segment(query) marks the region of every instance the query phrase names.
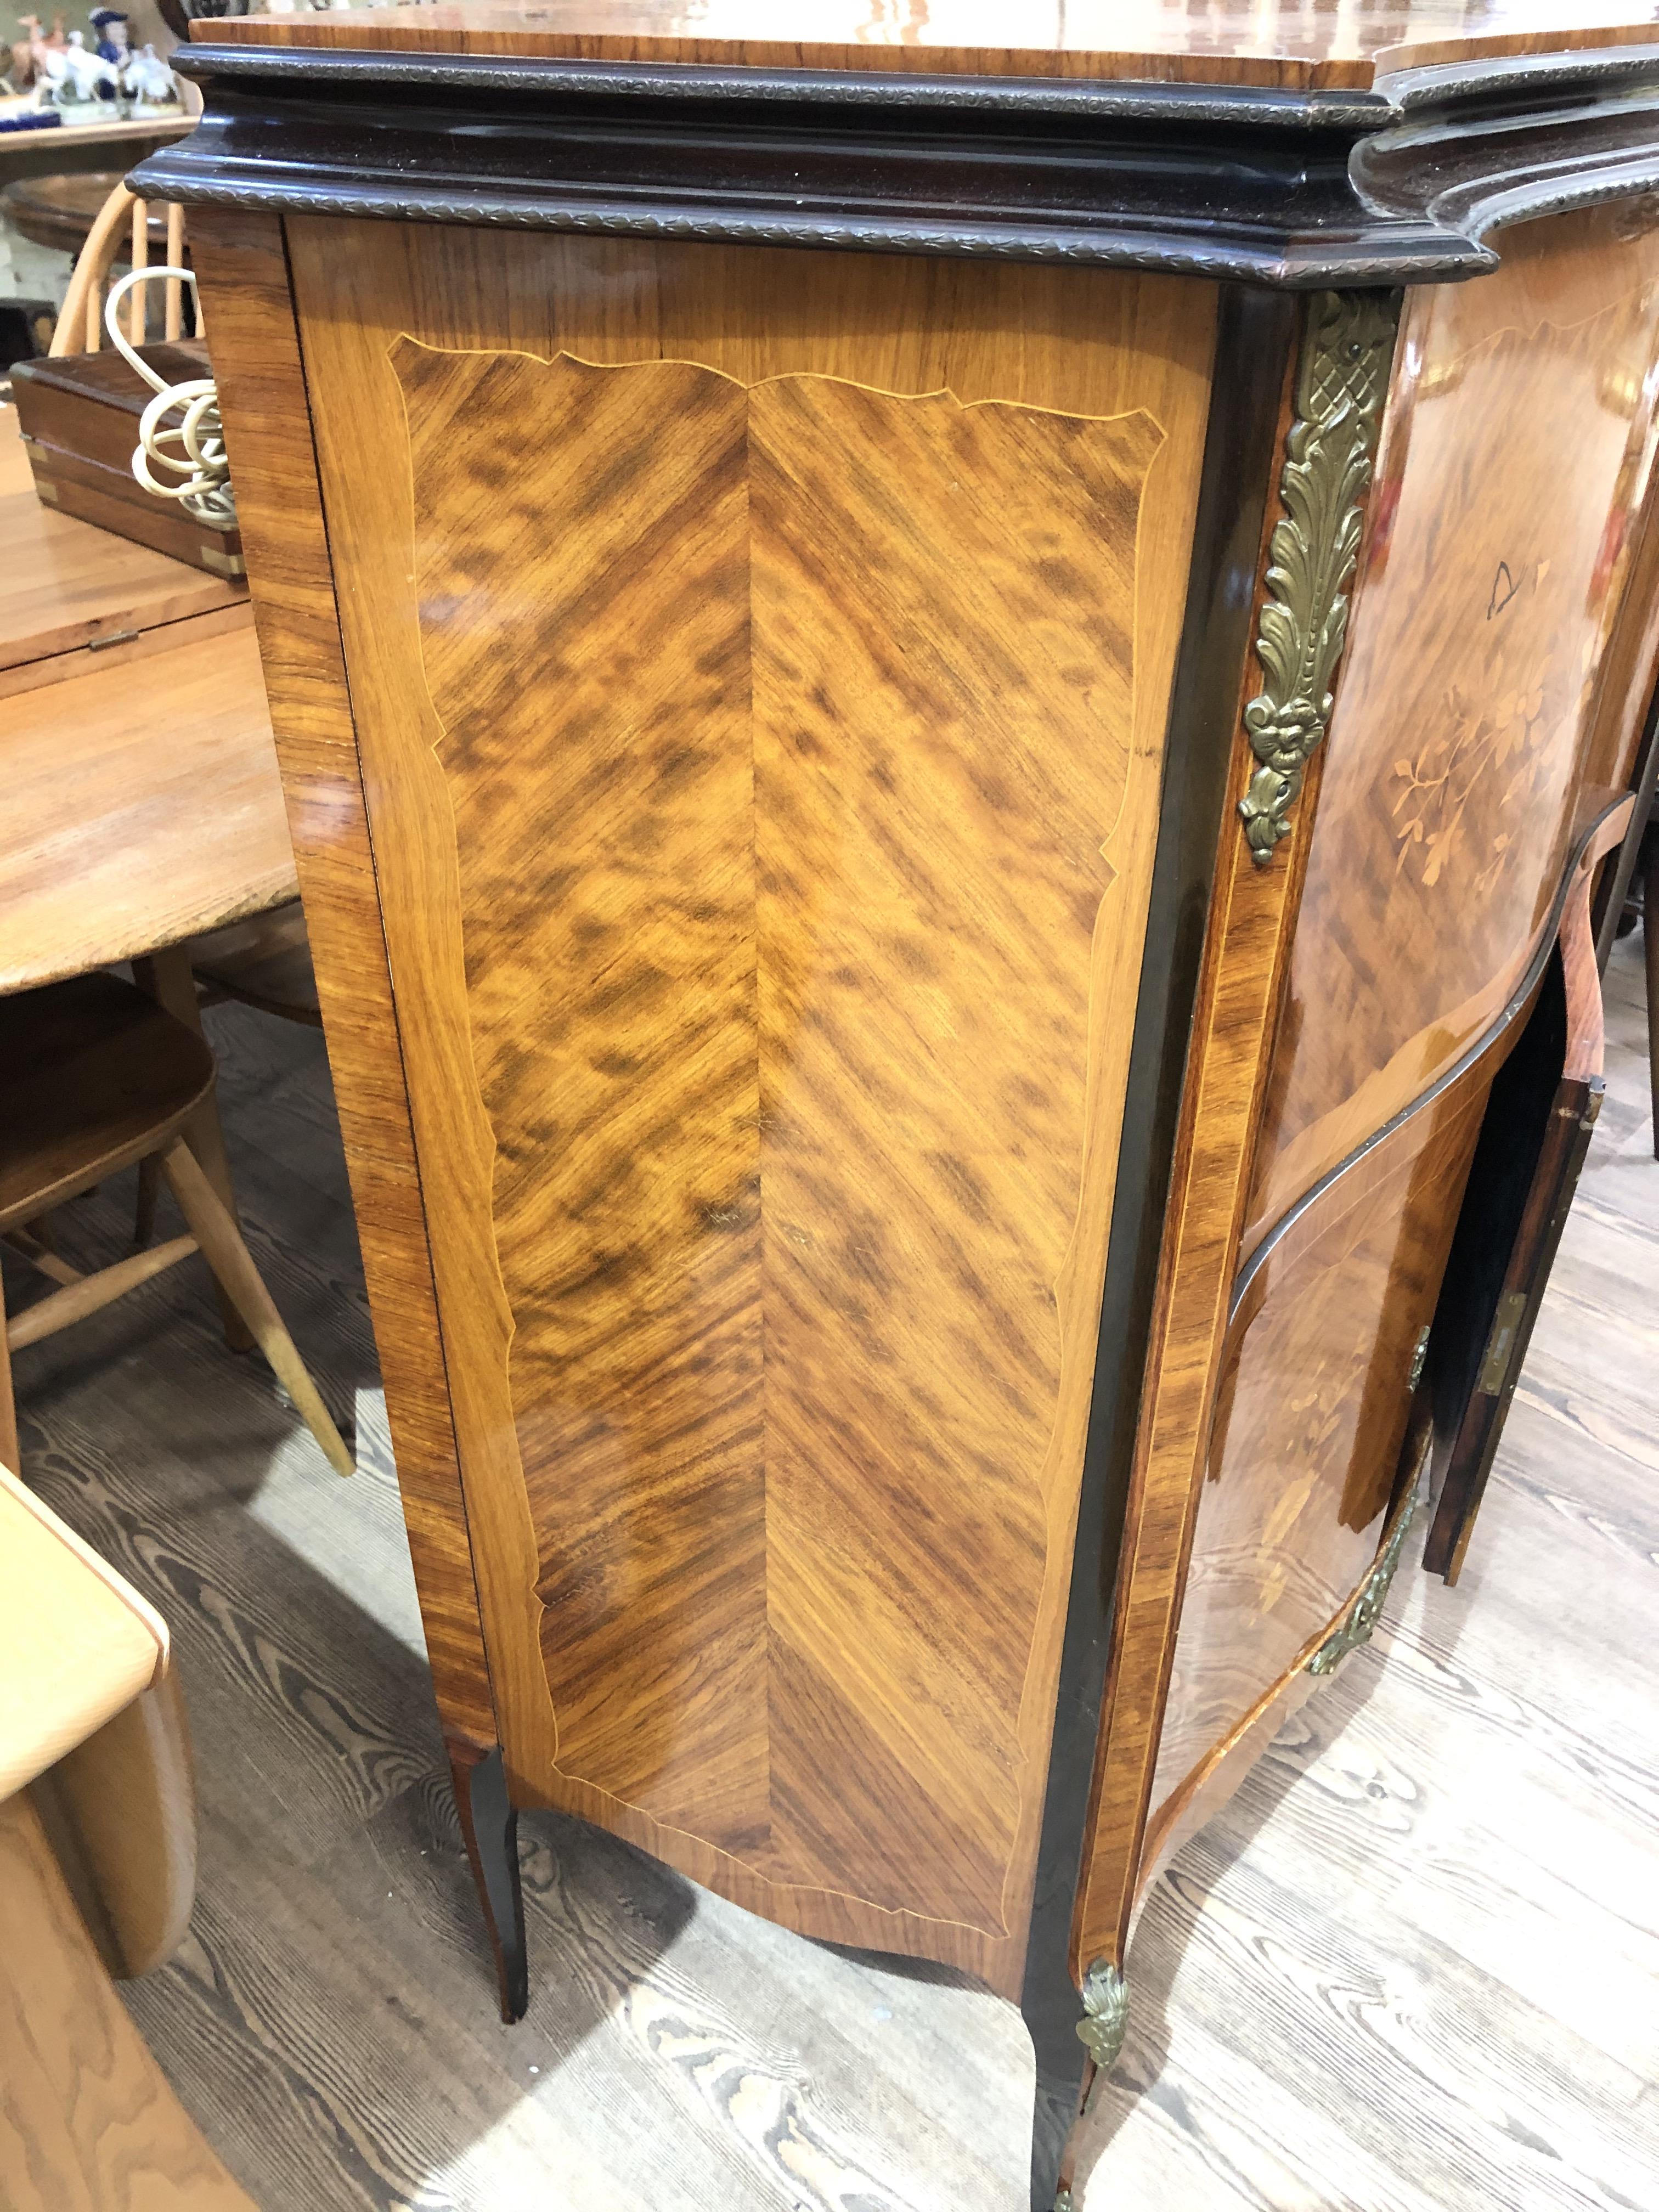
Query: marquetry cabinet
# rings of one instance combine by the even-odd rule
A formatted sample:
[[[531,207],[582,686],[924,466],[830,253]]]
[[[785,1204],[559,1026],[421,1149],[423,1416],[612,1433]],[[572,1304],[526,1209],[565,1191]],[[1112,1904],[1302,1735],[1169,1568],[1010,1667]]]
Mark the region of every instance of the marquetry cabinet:
[[[146,194],[188,203],[440,1705],[508,2016],[528,1997],[513,1824],[520,1807],[564,1808],[804,1936],[947,1961],[1023,2004],[1039,2052],[1033,2201],[1069,2196],[1066,2127],[1123,2034],[1130,1929],[1152,1877],[1376,1620],[1402,1560],[1456,1572],[1504,1388],[1504,1304],[1561,1206],[1600,1080],[1591,894],[1632,814],[1628,787],[1656,649],[1650,503],[1659,381],[1659,52],[1620,32],[1445,30],[1438,7],[1308,11],[1142,9],[1129,51],[969,9],[873,33],[827,0],[679,18],[562,0],[533,9],[429,8],[224,22],[180,61],[207,96],[203,125],[139,173]],[[1511,1197],[1459,1220],[1476,1155]]]

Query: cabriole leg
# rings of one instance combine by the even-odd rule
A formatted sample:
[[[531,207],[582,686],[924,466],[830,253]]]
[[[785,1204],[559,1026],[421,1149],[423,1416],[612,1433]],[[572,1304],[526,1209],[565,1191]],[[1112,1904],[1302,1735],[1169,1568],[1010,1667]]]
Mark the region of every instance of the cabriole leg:
[[[1097,2075],[1110,2069],[1122,2046],[1127,2015],[1127,1987],[1119,1969],[1101,1959],[1088,1970],[1081,1996],[1068,1984],[1039,2008],[1028,1993],[1024,2011],[1037,2057],[1031,2165],[1031,2212],[1074,2212],[1072,2195],[1077,2125]]]
[[[499,1746],[484,1753],[473,1746],[452,1741],[447,1742],[459,1814],[474,1880],[496,1966],[502,2021],[510,2024],[524,2017],[528,2004],[528,1968],[517,1838],[517,1811],[510,1801],[502,1757]]]

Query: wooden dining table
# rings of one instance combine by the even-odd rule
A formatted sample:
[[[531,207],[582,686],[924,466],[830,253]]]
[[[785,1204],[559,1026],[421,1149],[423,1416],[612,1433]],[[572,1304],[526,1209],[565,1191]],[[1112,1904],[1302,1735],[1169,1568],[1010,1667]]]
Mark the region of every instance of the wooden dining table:
[[[35,497],[14,411],[0,414],[0,734],[6,803],[0,809],[0,994],[179,947],[191,938],[297,896],[297,884],[254,634],[244,588],[41,506]]]
[[[44,507],[36,495],[15,410],[0,408],[0,994],[9,994],[129,960],[139,981],[182,1021],[200,1029],[188,941],[299,896],[258,649],[245,587]],[[185,1133],[221,1198],[234,1205],[216,1110],[210,1100]]]

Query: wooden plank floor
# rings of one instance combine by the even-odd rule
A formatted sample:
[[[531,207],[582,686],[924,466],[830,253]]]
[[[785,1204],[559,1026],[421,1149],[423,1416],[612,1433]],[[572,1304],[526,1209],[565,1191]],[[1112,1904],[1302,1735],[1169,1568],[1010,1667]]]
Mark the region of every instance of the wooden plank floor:
[[[228,1355],[191,1267],[16,1360],[28,1478],[170,1616],[198,1740],[203,1815],[201,1890],[192,1934],[173,1965],[129,1992],[131,2008],[187,2106],[264,2212],[452,2208],[495,2212],[1011,2212],[1023,2206],[1032,2061],[1017,2016],[958,1978],[834,1952],[769,1929],[604,1838],[548,1815],[524,1821],[533,1997],[516,2029],[498,2026],[431,1709],[324,1055],[314,1035],[228,1008],[209,1018],[223,1059],[226,1117],[250,1239],[327,1395],[359,1422],[361,1475],[334,1479],[258,1361]],[[1301,1714],[1232,1807],[1174,1863],[1147,1909],[1132,1957],[1133,2019],[1124,2056],[1089,2125],[1082,2201],[1088,2212],[1659,2211],[1659,1166],[1651,1158],[1637,946],[1625,945],[1610,980],[1610,1097],[1480,1530],[1458,1590],[1411,1577],[1392,1626]],[[130,1178],[67,1210],[62,1239],[70,1257],[112,1255],[129,1219]]]

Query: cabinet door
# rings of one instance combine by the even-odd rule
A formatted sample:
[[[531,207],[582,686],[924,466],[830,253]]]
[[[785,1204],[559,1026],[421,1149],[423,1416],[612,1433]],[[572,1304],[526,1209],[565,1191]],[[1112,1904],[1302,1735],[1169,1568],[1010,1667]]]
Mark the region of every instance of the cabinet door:
[[[1495,1083],[1434,1325],[1437,1503],[1423,1564],[1453,1583],[1458,1578],[1596,1121],[1604,1092],[1602,1000],[1589,918],[1594,864],[1622,834],[1633,810],[1628,799],[1611,809],[1585,841],[1563,915],[1558,951],[1525,1034]]]
[[[1205,287],[1119,275],[304,221],[289,226],[295,288],[497,1715],[516,1794],[592,1818],[746,1905],[818,1936],[950,1959],[1017,1991],[1045,1772],[1209,371],[1215,303]]]

